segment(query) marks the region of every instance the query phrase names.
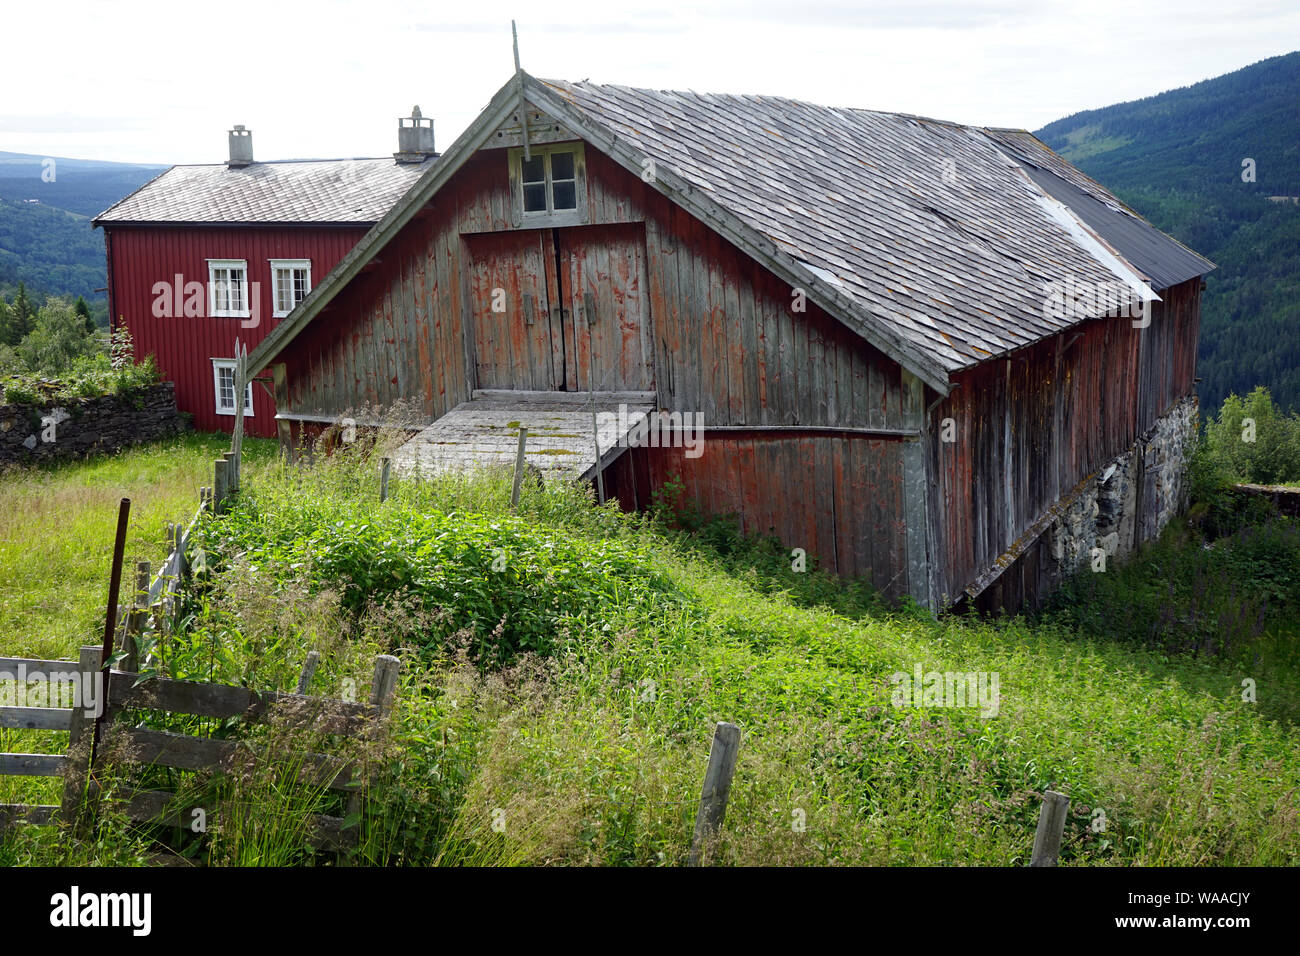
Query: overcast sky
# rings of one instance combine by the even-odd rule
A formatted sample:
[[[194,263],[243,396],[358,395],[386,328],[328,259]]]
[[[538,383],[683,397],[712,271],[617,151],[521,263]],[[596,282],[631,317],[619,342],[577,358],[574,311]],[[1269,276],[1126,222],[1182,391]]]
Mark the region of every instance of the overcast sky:
[[[1067,0],[942,2],[938,0],[752,0],[748,2],[563,2],[332,0],[204,3],[64,0],[58,3],[9,2],[0,13],[0,151],[152,163],[221,162],[226,156],[226,131],[237,122],[252,129],[257,159],[386,155],[396,148],[396,118],[417,103],[435,120],[439,147],[448,146],[511,75],[510,19],[519,20],[522,66],[535,76],[709,92],[777,94],[824,104],[906,112],[971,123],[1033,129],[1065,115],[1194,83],[1300,47],[1300,4],[1294,0]]]

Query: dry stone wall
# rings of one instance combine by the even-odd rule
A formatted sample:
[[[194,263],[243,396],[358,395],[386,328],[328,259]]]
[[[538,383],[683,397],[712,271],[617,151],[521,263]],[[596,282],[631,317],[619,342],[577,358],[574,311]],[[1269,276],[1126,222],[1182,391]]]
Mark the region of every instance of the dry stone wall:
[[[1090,565],[1097,548],[1104,553],[1106,562],[1129,555],[1141,543],[1158,536],[1171,518],[1185,508],[1187,499],[1186,462],[1196,435],[1197,401],[1194,396],[1179,401],[1134,447],[1100,470],[1050,528],[1052,551],[1062,577]]]
[[[95,454],[111,453],[129,445],[173,436],[182,432],[185,426],[177,410],[173,383],[164,382],[125,396],[102,396],[88,399],[51,401],[31,405],[13,404],[0,405],[0,466],[27,465],[53,459],[76,459]]]

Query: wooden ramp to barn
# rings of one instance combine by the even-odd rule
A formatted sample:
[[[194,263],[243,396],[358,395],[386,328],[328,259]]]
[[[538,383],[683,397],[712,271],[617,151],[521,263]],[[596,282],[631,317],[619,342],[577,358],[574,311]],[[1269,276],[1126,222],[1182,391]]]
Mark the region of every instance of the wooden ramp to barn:
[[[593,398],[584,393],[546,392],[475,391],[473,400],[460,404],[402,445],[392,456],[392,469],[403,474],[460,472],[496,465],[514,467],[520,427],[527,427],[526,461],[540,470],[544,477],[589,479],[595,475],[598,442],[602,469],[606,467],[627,448],[626,435],[642,416],[654,410],[653,393],[597,393]]]

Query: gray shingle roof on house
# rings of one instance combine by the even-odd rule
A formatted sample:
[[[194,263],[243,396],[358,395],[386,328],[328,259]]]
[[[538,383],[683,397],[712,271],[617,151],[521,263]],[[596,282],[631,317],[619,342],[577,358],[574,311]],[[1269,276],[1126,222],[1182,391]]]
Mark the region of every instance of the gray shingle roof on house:
[[[233,169],[224,164],[173,166],[95,218],[94,224],[192,223],[203,224],[307,224],[350,223],[370,225],[379,220],[437,159],[403,165],[390,158],[259,162]]]
[[[540,80],[584,116],[683,178],[822,277],[951,372],[1068,328],[1086,316],[1049,314],[1045,306],[1053,283],[1129,284],[1128,270],[1115,268],[1114,258],[1155,279],[1177,275],[1187,278],[1212,271],[1214,265],[1158,231],[1027,133],[984,129],[901,114],[819,106],[779,97],[714,95]],[[1067,188],[1048,191],[1037,181],[1027,155]],[[1063,223],[1061,204],[1069,205],[1076,221]]]

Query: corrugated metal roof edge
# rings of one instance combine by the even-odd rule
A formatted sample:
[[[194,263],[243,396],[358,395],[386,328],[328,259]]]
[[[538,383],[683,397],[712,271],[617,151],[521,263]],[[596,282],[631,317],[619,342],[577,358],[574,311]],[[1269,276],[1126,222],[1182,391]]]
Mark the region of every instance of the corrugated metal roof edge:
[[[1076,172],[1080,177],[1093,186],[1100,195],[1093,198],[1104,198],[1117,204],[1123,211],[1151,227],[1169,240],[1203,261],[1210,267],[1208,271],[1212,271],[1218,268],[1217,264],[1172,236],[1156,228],[1150,221],[1127,205],[1103,185],[1072,164],[1031,132],[1024,129],[993,127],[983,127],[990,132],[1017,133],[1031,138],[1042,147],[1045,151]],[[1018,163],[1044,168],[1027,157],[1015,156],[1014,160]],[[1004,144],[994,140],[995,147],[1001,148]],[[1056,175],[1051,169],[1045,169],[1046,172]]]

